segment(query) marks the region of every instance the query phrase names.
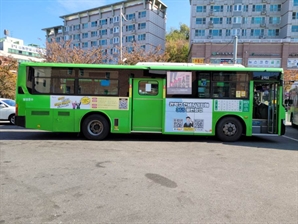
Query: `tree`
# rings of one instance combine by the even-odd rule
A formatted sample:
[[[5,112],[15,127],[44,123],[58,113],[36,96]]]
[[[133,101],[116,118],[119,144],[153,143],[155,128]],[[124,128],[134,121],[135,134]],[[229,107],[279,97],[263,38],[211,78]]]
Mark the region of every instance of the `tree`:
[[[171,62],[188,62],[189,42],[189,28],[188,26],[184,24],[180,24],[180,28],[179,30],[175,29],[172,28],[170,32],[166,35],[166,53],[168,56],[168,61]]]
[[[139,44],[135,42],[132,43],[129,48],[123,46],[122,58],[125,58],[125,62],[120,60],[120,47],[115,47],[117,50],[115,55],[110,54],[110,49],[104,49],[100,47],[95,47],[91,49],[85,49],[74,47],[73,49],[71,46],[71,40],[63,42],[58,42],[52,41],[46,44],[46,49],[45,54],[41,57],[45,58],[45,62],[75,63],[98,64],[106,63],[108,61],[113,61],[117,63],[114,58],[117,58],[119,64],[135,64],[138,62],[142,62],[149,61],[153,62],[166,61],[167,57],[165,53],[161,51],[161,47],[153,47],[149,51],[145,51],[143,47]]]
[[[290,89],[294,81],[298,81],[298,71],[296,70],[284,70],[284,87],[286,92],[288,92]]]
[[[160,46],[156,47],[152,47],[152,48],[146,51],[145,50],[141,45],[135,42],[128,47],[123,49],[122,57],[123,59],[122,63],[119,57],[119,64],[128,64],[133,65],[139,62],[166,62],[168,58],[166,54],[162,51]]]
[[[17,60],[11,57],[0,56],[0,97],[13,99],[15,98],[16,86],[16,76],[18,64]]]
[[[88,64],[103,63],[103,61],[108,59],[107,54],[107,52],[100,47],[98,47],[86,50],[81,48],[76,47],[72,48],[71,45],[71,40],[67,41],[56,42],[52,40],[51,42],[47,42],[46,44],[46,48],[45,53],[41,55],[45,60],[45,62],[49,62],[72,63],[84,63]]]

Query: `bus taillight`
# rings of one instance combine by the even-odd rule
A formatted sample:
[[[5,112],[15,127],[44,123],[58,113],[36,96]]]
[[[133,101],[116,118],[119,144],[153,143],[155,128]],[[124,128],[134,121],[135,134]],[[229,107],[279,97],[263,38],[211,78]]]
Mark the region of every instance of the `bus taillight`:
[[[18,104],[16,104],[15,111],[15,116],[18,116]]]

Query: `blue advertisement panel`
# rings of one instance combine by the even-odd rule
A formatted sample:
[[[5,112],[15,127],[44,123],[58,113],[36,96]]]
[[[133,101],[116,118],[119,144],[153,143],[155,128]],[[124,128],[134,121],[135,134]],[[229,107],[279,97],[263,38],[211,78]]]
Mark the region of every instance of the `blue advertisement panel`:
[[[212,100],[208,99],[180,99],[170,98],[166,99],[165,124],[165,132],[171,132],[175,133],[180,132],[203,133],[212,133]]]

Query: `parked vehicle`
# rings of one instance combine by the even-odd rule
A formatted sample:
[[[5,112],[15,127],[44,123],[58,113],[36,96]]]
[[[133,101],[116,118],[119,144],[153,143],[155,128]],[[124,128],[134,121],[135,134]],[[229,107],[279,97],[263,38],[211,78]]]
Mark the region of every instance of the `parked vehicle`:
[[[8,121],[12,124],[15,124],[15,109],[16,111],[15,105],[15,101],[11,99],[1,98],[0,99],[0,120],[3,121]]]

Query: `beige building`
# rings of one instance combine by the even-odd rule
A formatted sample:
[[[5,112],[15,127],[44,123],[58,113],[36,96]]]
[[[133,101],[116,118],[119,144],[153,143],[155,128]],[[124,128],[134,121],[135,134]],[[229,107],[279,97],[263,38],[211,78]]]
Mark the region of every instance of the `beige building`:
[[[162,1],[158,0],[146,1],[148,0],[128,0],[95,8],[62,16],[64,24],[60,26],[56,26],[43,29],[46,33],[48,41],[54,40],[59,42],[61,40],[72,40],[72,47],[76,47],[88,49],[95,47],[101,47],[104,53],[112,56],[110,61],[106,63],[116,63],[121,53],[120,49],[124,48],[129,52],[134,50],[132,44],[134,43],[148,51],[155,47],[161,46],[163,51],[165,47],[166,19],[166,11],[167,7]]]
[[[238,36],[237,58],[237,62],[246,66],[263,67],[282,67],[285,69],[298,69],[298,0],[190,0],[191,8],[190,41],[190,49],[189,60],[198,63],[202,62],[207,63],[233,63],[233,55],[235,36]]]

